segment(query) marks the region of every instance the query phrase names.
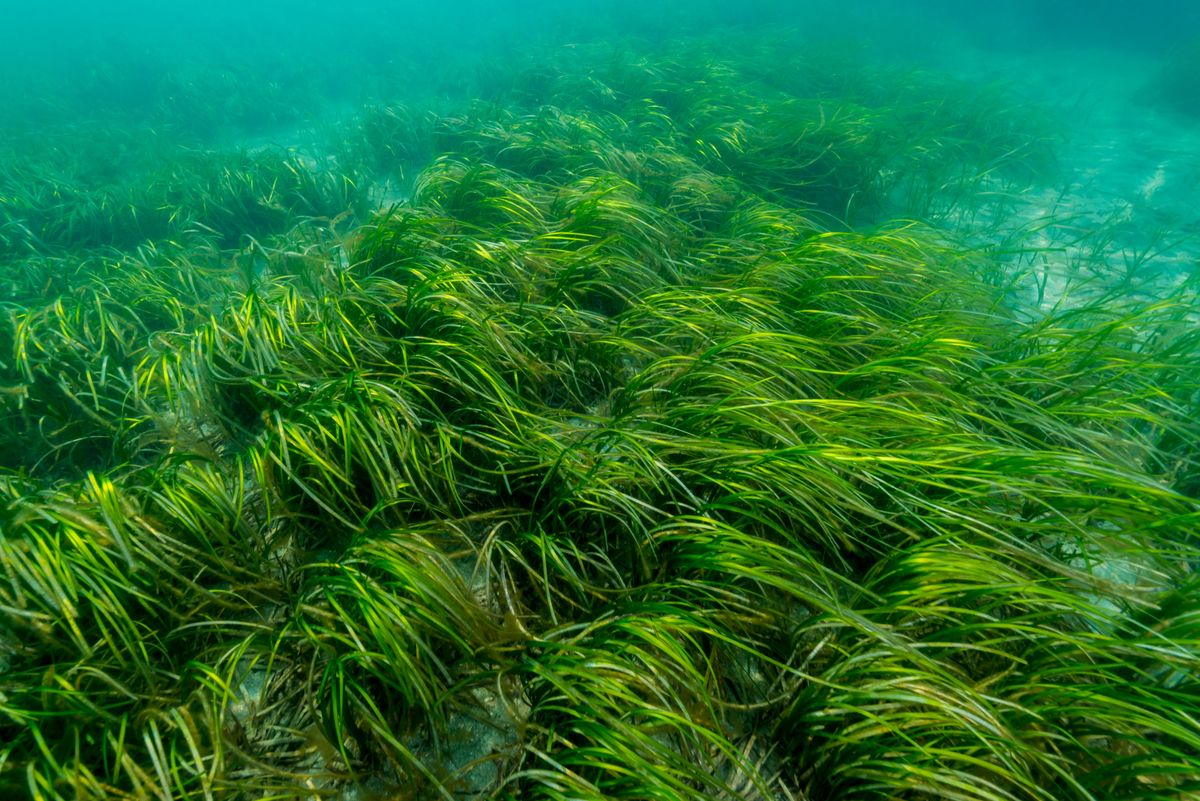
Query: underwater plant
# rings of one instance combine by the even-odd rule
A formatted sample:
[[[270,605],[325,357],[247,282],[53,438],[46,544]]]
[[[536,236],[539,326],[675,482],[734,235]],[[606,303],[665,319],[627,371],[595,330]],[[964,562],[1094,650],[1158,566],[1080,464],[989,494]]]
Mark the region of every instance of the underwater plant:
[[[36,152],[4,167],[0,232],[0,688],[0,797],[47,799],[431,798],[1058,801],[1177,799],[1200,793],[1200,598],[1194,573],[1200,529],[1200,285],[1185,280],[1151,303],[1095,285],[1046,310],[1027,303],[1028,275],[938,223],[944,210],[980,203],[981,175],[1028,181],[1050,157],[1046,134],[1004,94],[981,96],[938,76],[845,66],[835,82],[788,39],[697,43],[576,47],[532,64],[522,56],[482,76],[476,99],[435,111],[378,103],[331,135],[331,159],[282,152],[147,150],[110,176]],[[402,181],[407,198],[380,198],[382,181]]]
[[[1200,100],[1197,100],[1195,88],[1200,78],[1200,39],[1193,38],[1176,44],[1166,55],[1160,68],[1143,86],[1139,95],[1141,100],[1181,117],[1192,120],[1200,119]]]

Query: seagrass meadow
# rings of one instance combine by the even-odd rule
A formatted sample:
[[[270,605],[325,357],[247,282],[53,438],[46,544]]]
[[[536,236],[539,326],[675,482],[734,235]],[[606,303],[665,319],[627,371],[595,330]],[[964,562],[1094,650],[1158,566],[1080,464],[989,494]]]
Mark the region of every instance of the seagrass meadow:
[[[0,799],[154,801],[470,799],[788,801],[1182,801],[1200,798],[1200,267],[1181,217],[1139,249],[1121,250],[1130,214],[1105,226],[1028,212],[1027,199],[1067,181],[1063,112],[1020,85],[869,59],[862,49],[772,29],[522,48],[447,68],[435,90],[403,92],[387,80],[319,119],[341,90],[315,66],[295,65],[286,80],[256,85],[232,73],[176,72],[140,96],[110,96],[101,115],[62,94],[0,135]]]

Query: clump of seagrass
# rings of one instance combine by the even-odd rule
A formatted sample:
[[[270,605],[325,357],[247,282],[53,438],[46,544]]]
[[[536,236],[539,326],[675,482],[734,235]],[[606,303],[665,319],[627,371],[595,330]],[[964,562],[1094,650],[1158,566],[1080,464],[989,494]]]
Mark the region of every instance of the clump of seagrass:
[[[1139,99],[1146,103],[1189,120],[1200,121],[1200,101],[1196,97],[1195,87],[1200,79],[1200,38],[1191,38],[1175,45],[1166,55],[1161,66],[1140,90]]]

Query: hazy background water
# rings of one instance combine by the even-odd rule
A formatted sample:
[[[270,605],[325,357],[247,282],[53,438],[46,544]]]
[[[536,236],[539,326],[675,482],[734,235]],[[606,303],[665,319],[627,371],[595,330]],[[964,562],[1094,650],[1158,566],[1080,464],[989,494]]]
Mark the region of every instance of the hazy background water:
[[[418,89],[421,82],[446,82],[447,76],[500,52],[525,51],[558,43],[630,36],[656,38],[735,27],[787,26],[831,41],[869,39],[876,55],[893,53],[929,57],[960,44],[978,48],[978,54],[1033,55],[1060,66],[1079,50],[1103,50],[1119,60],[1136,57],[1152,61],[1200,35],[1200,3],[1183,0],[1132,3],[1115,0],[1015,0],[970,4],[955,0],[842,0],[742,0],[738,3],[617,0],[453,0],[437,3],[409,2],[215,1],[197,4],[162,2],[91,2],[19,3],[9,1],[0,35],[4,105],[10,122],[57,107],[78,113],[137,110],[170,102],[170,79],[205,72],[232,72],[244,81],[309,83],[315,101],[329,98],[354,101],[373,94]]]

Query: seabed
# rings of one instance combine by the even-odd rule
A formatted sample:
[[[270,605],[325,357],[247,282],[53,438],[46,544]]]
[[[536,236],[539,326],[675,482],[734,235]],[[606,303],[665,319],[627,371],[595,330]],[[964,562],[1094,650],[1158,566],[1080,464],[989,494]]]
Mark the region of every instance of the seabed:
[[[1168,70],[1149,79],[1137,123],[1098,103],[1083,124],[1035,85],[879,62],[782,32],[584,44],[497,59],[462,93],[373,100],[304,125],[304,88],[182,84],[148,122],[133,114],[58,120],[5,134],[0,157],[0,799],[650,799],[1176,801],[1200,796],[1200,264],[1196,249],[1197,130]]]

